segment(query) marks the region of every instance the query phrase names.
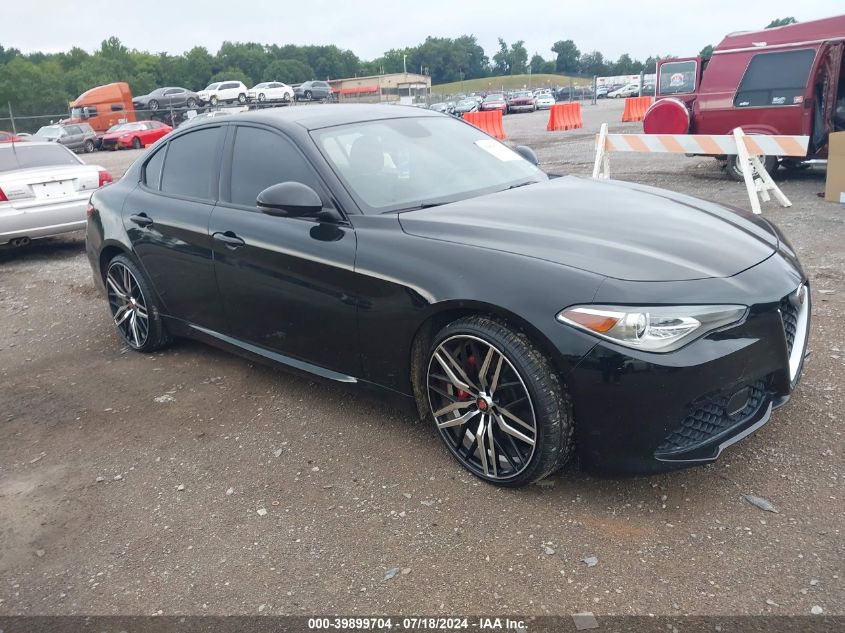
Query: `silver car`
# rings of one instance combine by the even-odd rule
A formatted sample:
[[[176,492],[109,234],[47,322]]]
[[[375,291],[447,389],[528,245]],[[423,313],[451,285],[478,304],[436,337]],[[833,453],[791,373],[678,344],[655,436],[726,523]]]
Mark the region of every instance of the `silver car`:
[[[80,123],[78,124],[55,124],[41,127],[34,135],[33,140],[39,140],[55,142],[75,151],[89,153],[94,151],[97,143],[97,137],[96,133],[90,125],[86,123]]]
[[[33,141],[0,145],[0,244],[24,245],[31,239],[45,237],[85,228],[87,206],[92,192],[113,179],[107,170],[97,165],[87,165],[70,150],[58,143]]]

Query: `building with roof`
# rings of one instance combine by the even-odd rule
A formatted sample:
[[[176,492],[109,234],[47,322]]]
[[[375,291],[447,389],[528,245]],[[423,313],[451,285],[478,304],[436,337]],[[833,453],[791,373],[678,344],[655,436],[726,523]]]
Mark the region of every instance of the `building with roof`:
[[[425,101],[431,90],[431,80],[430,76],[413,73],[395,73],[379,75],[331,80],[329,82],[334,93],[340,102],[355,103],[366,103],[395,102],[408,105]]]

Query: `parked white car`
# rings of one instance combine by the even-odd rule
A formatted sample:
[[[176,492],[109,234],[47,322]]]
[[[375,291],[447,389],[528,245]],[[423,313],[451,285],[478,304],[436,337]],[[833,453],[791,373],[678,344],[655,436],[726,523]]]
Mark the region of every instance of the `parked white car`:
[[[639,85],[636,83],[629,83],[621,88],[607,93],[607,97],[611,98],[636,97],[639,96]]]
[[[294,89],[290,86],[281,82],[264,82],[256,85],[248,91],[248,100],[261,102],[270,101],[277,101],[288,102],[293,100],[294,96]]]
[[[536,104],[538,109],[549,108],[556,103],[554,96],[550,93],[540,93],[535,97]]]
[[[85,228],[87,217],[86,211],[92,191],[112,181],[111,175],[103,167],[86,164],[62,144],[51,142],[30,141],[26,143],[0,145],[0,244],[24,245],[32,239],[50,236]]]
[[[248,91],[245,85],[239,81],[224,81],[210,84],[207,88],[197,93],[199,99],[203,102],[215,106],[219,103],[228,103],[237,101],[242,104],[246,103]]]

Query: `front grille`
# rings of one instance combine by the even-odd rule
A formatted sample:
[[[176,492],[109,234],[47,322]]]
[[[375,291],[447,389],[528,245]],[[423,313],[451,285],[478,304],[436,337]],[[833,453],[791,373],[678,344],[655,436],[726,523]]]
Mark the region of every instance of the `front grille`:
[[[749,398],[744,408],[733,415],[728,415],[727,406],[732,394],[715,396],[705,401],[687,416],[664,440],[657,449],[655,453],[672,453],[690,449],[704,443],[741,424],[758,411],[766,396],[767,379],[761,379],[749,385]]]
[[[789,297],[784,297],[780,302],[779,308],[782,316],[782,320],[788,348],[788,353],[791,355],[797,330],[799,309],[790,302]]]

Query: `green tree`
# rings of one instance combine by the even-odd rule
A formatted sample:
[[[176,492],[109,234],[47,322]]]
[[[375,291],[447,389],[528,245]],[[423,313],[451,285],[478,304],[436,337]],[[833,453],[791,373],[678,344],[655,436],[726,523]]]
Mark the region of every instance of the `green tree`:
[[[545,72],[546,66],[546,61],[536,52],[532,57],[529,64],[530,69],[533,74],[539,74]]]
[[[599,76],[609,74],[609,70],[607,65],[601,52],[596,51],[580,55],[578,71],[586,75],[595,75]]]
[[[506,75],[511,74],[510,53],[507,43],[500,37],[499,39],[498,37],[499,49],[492,59],[493,61],[493,75]]]
[[[301,83],[315,78],[314,71],[310,66],[296,59],[283,59],[271,62],[265,69],[262,77],[262,81],[279,81],[290,84]]]
[[[714,48],[713,45],[708,45],[703,47],[699,53],[699,56],[705,59],[709,59],[712,56]]]
[[[524,40],[519,40],[511,45],[510,52],[510,74],[523,74],[527,72],[528,68],[528,54],[524,44]]]
[[[577,72],[579,68],[579,62],[581,54],[575,43],[571,40],[562,40],[554,43],[551,49],[556,55],[555,62],[555,71],[560,73],[573,72]]]
[[[771,28],[795,24],[798,22],[795,18],[790,16],[791,17],[786,17],[772,20],[765,28]]]

